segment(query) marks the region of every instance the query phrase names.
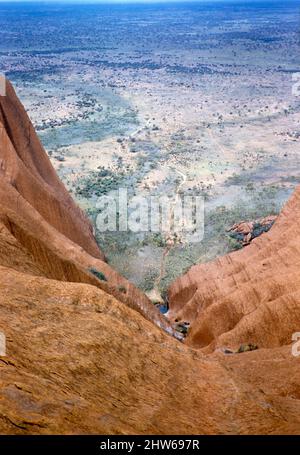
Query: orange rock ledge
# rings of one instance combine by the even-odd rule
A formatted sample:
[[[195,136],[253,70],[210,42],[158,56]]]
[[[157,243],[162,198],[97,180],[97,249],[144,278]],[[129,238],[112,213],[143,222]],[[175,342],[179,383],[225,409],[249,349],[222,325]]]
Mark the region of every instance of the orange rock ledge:
[[[22,106],[8,82],[6,97],[0,97],[0,329],[6,336],[7,355],[0,357],[0,434],[268,434],[295,434],[300,432],[300,359],[291,355],[291,337],[293,332],[300,331],[299,226],[300,213],[299,188],[294,194],[269,232],[256,239],[246,248],[210,263],[194,267],[184,276],[178,279],[170,288],[170,318],[191,322],[185,344],[172,337],[173,327],[153,306],[144,294],[117,273],[107,264],[94,239],[90,223],[73,201],[56,175]],[[224,347],[236,349],[241,343],[257,343],[259,350],[228,355],[221,352]],[[88,271],[92,266],[107,276],[107,282],[99,280]]]

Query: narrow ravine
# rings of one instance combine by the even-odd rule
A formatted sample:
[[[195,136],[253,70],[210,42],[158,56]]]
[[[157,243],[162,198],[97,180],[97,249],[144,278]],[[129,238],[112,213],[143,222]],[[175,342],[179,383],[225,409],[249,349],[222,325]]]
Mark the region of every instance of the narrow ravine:
[[[170,231],[167,236],[167,244],[164,250],[161,258],[160,267],[160,272],[154,283],[154,287],[150,294],[152,298],[156,298],[158,302],[165,302],[159,290],[160,284],[165,274],[166,263],[166,259],[170,252],[178,242],[178,238],[175,240],[172,232]],[[187,175],[175,168],[174,170],[182,177],[182,181],[177,185],[176,191],[176,195],[171,207],[169,221],[169,226],[173,225],[172,224],[172,220],[174,216],[174,211],[177,203],[178,203],[180,196],[180,191],[182,187],[187,181]]]

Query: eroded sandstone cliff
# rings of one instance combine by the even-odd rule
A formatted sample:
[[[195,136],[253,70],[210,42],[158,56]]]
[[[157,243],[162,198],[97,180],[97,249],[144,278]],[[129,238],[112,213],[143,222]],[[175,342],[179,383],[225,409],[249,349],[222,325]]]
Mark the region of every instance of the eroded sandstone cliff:
[[[192,322],[185,345],[168,334],[173,329],[141,292],[110,268],[96,245],[89,222],[74,203],[57,177],[12,87],[8,84],[6,97],[0,97],[0,331],[6,334],[7,355],[0,357],[0,434],[89,433],[228,433],[300,433],[300,358],[291,356],[291,333],[300,330],[299,269],[299,191],[295,193],[269,233],[254,241],[245,249],[209,264],[196,267],[172,285],[170,292],[171,318]],[[233,348],[244,342],[257,342],[259,349],[252,352],[227,355],[217,348],[225,346]],[[107,281],[101,281],[88,271],[92,266],[107,276]]]
[[[91,283],[105,290],[166,329],[172,331],[168,323],[153,306],[146,296],[116,272],[105,262],[103,253],[99,249],[95,241],[90,223],[84,214],[76,205],[57,176],[46,153],[43,148],[25,111],[17,97],[11,84],[7,82],[6,96],[0,98],[0,223],[31,256],[35,264],[35,272],[47,277],[59,280]],[[92,269],[99,270],[108,280],[100,281],[89,272]],[[17,267],[23,268],[22,261]]]
[[[206,264],[197,265],[191,268],[188,273],[174,282],[169,290],[170,308],[170,318],[191,322],[191,328],[186,339],[187,344],[209,353],[219,348],[237,349],[241,343],[253,343],[262,348],[276,348],[291,343],[292,334],[299,331],[300,321],[300,190],[299,186],[283,209],[270,231],[255,239],[245,248]]]

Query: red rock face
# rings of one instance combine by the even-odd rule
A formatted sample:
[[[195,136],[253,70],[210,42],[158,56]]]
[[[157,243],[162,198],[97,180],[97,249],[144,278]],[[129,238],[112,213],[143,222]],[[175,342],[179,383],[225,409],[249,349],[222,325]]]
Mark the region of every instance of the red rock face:
[[[172,317],[192,322],[185,345],[166,333],[173,330],[141,292],[114,271],[104,262],[93,237],[90,224],[74,203],[55,174],[23,109],[9,84],[7,98],[0,98],[0,331],[6,335],[7,356],[0,356],[0,434],[104,434],[224,434],[278,433],[295,434],[300,432],[300,358],[291,355],[291,332],[300,330],[299,307],[299,191],[294,194],[271,230],[254,241],[245,249],[209,264],[196,267],[173,284],[170,291]],[[224,354],[219,348],[225,346],[234,351],[242,344],[257,343],[258,349],[237,354]],[[91,266],[102,272],[108,281],[100,281],[88,271]]]
[[[300,231],[299,227],[300,213],[300,188],[298,187],[269,232],[263,234],[254,240],[245,248],[211,262],[192,267],[188,273],[174,282],[169,291],[171,317],[191,322],[191,328],[186,340],[187,344],[211,352],[219,348],[237,349],[241,343],[253,343],[262,348],[273,348],[290,344],[293,333],[299,331],[300,323],[300,276],[299,272],[300,254]]]
[[[35,132],[33,127],[11,84],[7,82],[6,96],[0,98],[0,219],[9,231],[32,256],[43,274],[47,277],[60,280],[91,283],[100,287],[143,314],[167,330],[172,331],[168,323],[145,295],[117,273],[104,261],[104,255],[99,249],[94,238],[91,225],[85,215],[74,202],[57,175]],[[92,267],[104,274],[108,281],[100,281],[88,272]]]
[[[83,213],[75,204],[56,174],[45,152],[23,107],[17,97],[11,84],[7,81],[7,95],[0,98],[1,150],[1,173],[6,182],[14,189],[16,195],[21,195],[24,200],[41,215],[44,220],[50,224],[59,232],[80,246],[87,252],[97,258],[104,258],[97,245],[92,234],[92,227]],[[5,196],[0,200],[5,204]]]

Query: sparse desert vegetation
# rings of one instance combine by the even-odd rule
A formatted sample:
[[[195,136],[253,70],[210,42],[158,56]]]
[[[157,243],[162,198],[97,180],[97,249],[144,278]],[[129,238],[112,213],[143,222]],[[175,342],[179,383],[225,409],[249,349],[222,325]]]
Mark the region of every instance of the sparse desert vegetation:
[[[1,69],[14,83],[60,177],[95,224],[97,198],[116,191],[121,187],[127,188],[130,197],[137,195],[202,195],[205,199],[205,233],[203,241],[192,245],[177,237],[170,246],[168,236],[151,232],[133,233],[129,232],[105,233],[95,231],[97,239],[112,266],[144,290],[149,292],[154,286],[163,296],[170,281],[180,275],[192,265],[241,247],[225,230],[241,220],[254,220],[278,212],[300,180],[299,168],[300,112],[299,98],[292,94],[292,74],[299,71],[298,19],[293,4],[266,8],[258,4],[254,7],[244,4],[237,8],[229,4],[224,15],[221,8],[187,4],[161,9],[154,5],[128,12],[125,6],[105,7],[90,6],[89,23],[83,21],[80,6],[62,16],[58,15],[55,27],[47,16],[43,16],[43,32],[30,50],[25,46],[34,22],[38,20],[29,6],[20,20],[23,32],[18,37],[12,21],[9,22],[10,34],[6,34],[8,21],[1,15]],[[75,27],[78,33],[76,40],[71,32]],[[163,19],[164,27],[158,27]]]

